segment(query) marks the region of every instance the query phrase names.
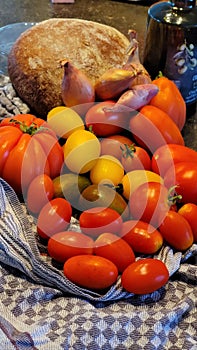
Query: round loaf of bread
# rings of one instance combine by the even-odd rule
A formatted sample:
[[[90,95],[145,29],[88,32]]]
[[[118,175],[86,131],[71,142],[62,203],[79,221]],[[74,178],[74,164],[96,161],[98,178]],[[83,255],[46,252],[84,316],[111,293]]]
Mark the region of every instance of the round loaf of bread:
[[[69,18],[54,18],[39,23],[22,33],[13,46],[8,57],[8,72],[11,82],[20,98],[29,106],[32,111],[45,119],[48,111],[54,107],[62,104],[61,91],[61,85],[64,72],[59,63],[63,59],[67,59],[74,65],[88,76],[94,85],[97,78],[102,75],[105,71],[113,67],[121,67],[125,58],[125,51],[129,44],[129,40],[115,28],[99,23],[86,20]]]

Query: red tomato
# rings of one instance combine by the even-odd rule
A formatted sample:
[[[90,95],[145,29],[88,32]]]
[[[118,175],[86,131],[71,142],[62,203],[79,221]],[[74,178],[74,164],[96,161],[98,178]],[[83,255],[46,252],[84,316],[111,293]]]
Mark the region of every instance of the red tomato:
[[[148,254],[153,254],[157,252],[161,247],[163,243],[163,238],[160,232],[151,225],[145,222],[138,220],[128,220],[123,223],[122,228],[120,232],[120,236],[132,247],[133,251],[137,253]]]
[[[151,224],[156,228],[157,228],[163,219],[170,208],[170,204],[168,201],[168,197],[169,191],[165,186],[158,182],[148,182],[141,185],[131,194],[129,202],[129,207],[131,216],[135,219],[140,219]]]
[[[128,292],[138,294],[146,294],[151,293],[157,290],[166,284],[169,278],[169,274],[168,270],[166,266],[162,261],[155,259],[149,258],[141,259],[129,265],[125,270],[122,275],[121,280],[122,285]]]
[[[184,145],[184,140],[182,136],[180,131],[177,126],[169,116],[165,112],[154,106],[146,105],[140,109],[140,113],[137,114],[131,117],[130,122],[130,129],[135,139],[139,145],[148,149],[153,153],[157,149],[163,145],[167,143],[167,144],[171,143]]]
[[[78,285],[87,288],[94,289],[104,289],[109,287],[116,282],[118,275],[118,270],[115,264],[109,260],[105,258],[99,256],[89,255],[78,255],[70,258],[65,262],[63,270],[66,277],[74,283]]]
[[[147,151],[141,147],[140,147],[133,145],[129,146],[125,145],[122,148],[122,153],[121,162],[126,172],[128,172],[134,170],[141,169],[150,170],[151,168],[151,160],[149,155]]]
[[[87,254],[92,254],[93,252],[93,245],[94,243],[92,239],[82,233],[73,231],[62,231],[64,232],[59,232],[50,237],[48,243],[48,252],[51,257],[57,261],[63,263],[68,259],[73,256]]]
[[[125,145],[131,146],[133,143],[133,141],[129,138],[125,136],[116,134],[117,135],[112,135],[102,139],[100,142],[101,144],[101,155],[104,155],[108,154],[113,156],[120,160],[122,156],[122,149],[124,146]]]
[[[108,259],[114,263],[117,267],[119,272],[122,273],[127,266],[131,263],[135,261],[135,257],[134,253],[132,249],[127,242],[122,239],[119,237],[111,233],[103,233],[96,239],[94,247],[94,254]]]
[[[186,203],[188,204],[184,204],[178,211],[178,213],[184,217],[189,223],[191,227],[193,234],[194,238],[194,242],[197,242],[197,205],[196,205],[192,203]]]
[[[101,233],[107,232],[116,233],[121,229],[122,225],[122,218],[119,213],[115,210],[108,207],[96,207],[89,209],[82,212],[79,217],[79,223],[80,227],[83,232],[84,233],[89,235],[94,238],[98,237]]]
[[[45,238],[43,239],[48,239],[56,233],[59,232],[66,230],[69,225],[72,213],[72,208],[70,204],[66,199],[62,198],[55,198],[48,202],[41,210],[38,217],[37,224],[37,231],[40,237]]]
[[[91,129],[96,136],[100,136],[105,137],[114,134],[119,133],[125,129],[127,125],[127,122],[125,117],[125,113],[109,112],[105,111],[104,108],[110,108],[114,106],[115,105],[115,101],[111,101],[110,100],[106,101],[97,103],[90,108],[86,114],[85,119],[85,123],[87,128],[91,128]]]
[[[180,162],[170,167],[166,173],[164,178],[164,182],[165,186],[169,188],[173,186],[176,186],[176,193],[182,196],[181,202],[184,203],[192,203],[197,204],[197,162]]]
[[[44,205],[52,199],[54,194],[54,188],[53,181],[48,175],[44,174],[40,175],[39,175],[33,179],[28,188],[26,201],[28,210],[32,213],[34,214],[38,214]]]
[[[197,152],[194,150],[182,145],[172,144],[167,144],[169,145],[164,145],[158,148],[154,153],[152,159],[151,165],[152,171],[156,172],[162,176],[164,176],[167,170],[172,166],[177,163],[185,161],[188,162],[197,162]]]
[[[180,251],[183,251],[187,249],[193,244],[193,240],[194,240],[192,231],[191,227],[186,219],[181,215],[177,212],[173,211],[169,211],[160,226],[159,229],[165,241],[169,244],[174,248]]]

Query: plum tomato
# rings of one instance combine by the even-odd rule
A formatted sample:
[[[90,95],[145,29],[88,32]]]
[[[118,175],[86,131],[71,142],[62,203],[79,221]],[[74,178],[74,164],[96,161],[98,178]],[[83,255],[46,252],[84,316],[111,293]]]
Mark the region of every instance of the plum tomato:
[[[124,240],[130,245],[134,252],[138,253],[147,254],[153,254],[155,253],[162,247],[163,243],[163,238],[160,232],[151,225],[149,223],[141,221],[142,220],[128,220],[123,223],[122,228],[120,232],[120,236]]]
[[[115,186],[119,184],[119,183],[122,179],[124,175],[124,169],[120,161],[116,158],[110,155],[103,155],[98,158],[90,171],[90,179],[93,184],[107,183],[111,184]]]
[[[105,111],[105,108],[110,108],[114,106],[115,105],[115,101],[108,100],[106,101],[100,102],[95,104],[91,107],[90,107],[85,116],[85,123],[86,127],[92,131],[97,136],[105,137],[114,134],[119,133],[124,130],[127,124],[126,122],[125,113],[118,113],[113,111],[111,112]]]
[[[106,232],[106,233],[101,234],[96,240],[94,246],[94,254],[98,256],[101,256],[108,259],[114,263],[117,267],[119,272],[122,273],[128,265],[135,261],[135,256],[133,251],[129,244],[124,240],[116,235],[115,234]]]
[[[197,204],[197,162],[180,162],[170,167],[166,173],[164,177],[164,183],[167,188],[169,188],[173,186],[176,186],[176,190],[177,194],[182,196],[181,202],[185,204],[186,203],[192,203]]]
[[[165,264],[161,260],[150,258],[144,258],[146,259],[141,259],[134,262],[127,267],[124,271],[121,277],[121,282],[124,289],[131,293],[138,294],[146,294],[151,293],[157,290],[166,284],[169,278],[169,273],[167,268]]]
[[[197,205],[196,205],[193,203],[185,203],[178,211],[178,213],[184,217],[189,223],[191,227],[193,234],[194,238],[194,242],[197,242]]]
[[[182,251],[184,251],[190,247],[193,243],[194,239],[191,227],[187,220],[180,214],[177,212],[169,210],[166,216],[161,224],[159,228],[159,230],[163,237],[166,242],[171,246],[177,250]]]
[[[130,146],[134,143],[133,142],[130,138],[123,135],[117,134],[102,138],[100,142],[101,144],[101,155],[108,154],[113,156],[120,160],[121,160],[122,154],[122,150],[121,148],[125,145]]]
[[[124,168],[125,172],[127,172],[138,169],[151,170],[151,159],[147,151],[141,147],[135,146],[134,144],[130,146],[124,145],[122,148],[122,153],[121,162]]]
[[[94,241],[89,237],[80,232],[74,231],[63,231],[55,234],[51,237],[49,238],[47,247],[49,255],[55,260],[59,262],[63,263],[68,259],[73,256],[86,254],[90,254],[90,256],[93,252],[93,247]]]
[[[123,223],[122,218],[119,213],[115,210],[110,208],[104,207],[95,207],[88,210],[83,211],[80,215],[79,218],[79,224],[81,229],[83,233],[88,235],[92,237],[93,238],[97,238],[101,233],[106,232],[116,233],[120,231],[122,224]]]
[[[140,219],[151,224],[156,228],[157,228],[163,219],[170,208],[171,204],[169,199],[169,190],[162,184],[158,182],[146,182],[138,187],[131,195],[129,201],[129,207],[131,216],[135,219]]]
[[[63,271],[65,276],[71,281],[79,286],[95,290],[100,290],[108,288],[113,285],[116,281],[118,277],[118,270],[115,264],[109,260],[105,258],[100,256],[90,255],[78,255],[68,259],[64,264]]]
[[[54,189],[53,180],[46,174],[41,174],[34,178],[30,184],[28,188],[26,201],[28,210],[33,214],[38,214],[44,205],[52,199],[54,195]]]
[[[41,238],[48,239],[56,233],[59,232],[66,230],[70,223],[70,221],[72,213],[72,208],[70,204],[66,199],[62,198],[55,198],[50,201],[46,204],[44,206],[41,210],[38,216],[37,225],[37,232]]]

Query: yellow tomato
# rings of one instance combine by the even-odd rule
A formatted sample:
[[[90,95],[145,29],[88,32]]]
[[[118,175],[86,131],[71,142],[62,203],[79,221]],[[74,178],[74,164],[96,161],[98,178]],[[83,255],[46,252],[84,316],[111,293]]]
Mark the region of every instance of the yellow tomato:
[[[122,179],[124,175],[124,169],[122,165],[119,160],[115,157],[110,155],[104,155],[99,157],[90,172],[90,178],[91,182],[95,184],[104,183],[109,183],[114,185],[115,186],[119,184]]]
[[[100,156],[100,152],[101,148],[99,139],[95,135],[89,131],[85,130],[77,130],[72,133],[67,139],[63,147],[64,155],[64,161],[69,170],[75,173],[81,174],[90,171],[96,162],[98,157]]]
[[[62,138],[66,138],[75,131],[78,130],[82,130],[85,128],[84,123],[82,119],[79,114],[72,109],[65,106],[59,106],[52,109],[51,109],[47,115],[47,121],[48,123],[57,135]]]
[[[129,200],[130,197],[133,192],[142,184],[148,182],[158,182],[162,184],[164,183],[163,178],[159,175],[151,171],[141,169],[143,170],[134,170],[127,173],[123,177],[121,182],[123,186],[123,196],[127,199]]]

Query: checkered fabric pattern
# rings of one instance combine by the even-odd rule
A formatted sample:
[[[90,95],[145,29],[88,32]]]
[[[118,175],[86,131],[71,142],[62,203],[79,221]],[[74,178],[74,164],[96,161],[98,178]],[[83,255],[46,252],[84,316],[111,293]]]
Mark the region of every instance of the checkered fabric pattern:
[[[174,252],[170,247],[165,246],[156,257],[166,263],[171,277],[166,286],[151,294],[139,296],[125,292],[120,285],[120,280],[104,294],[100,294],[78,287],[65,278],[61,270],[54,266],[51,261],[44,253],[44,248],[38,240],[34,219],[27,212],[25,206],[22,206],[12,188],[4,181],[0,179],[0,297],[0,350],[24,349],[41,350],[100,350],[152,349],[197,350],[197,311],[196,307],[197,293],[196,283],[197,275],[197,267],[187,263],[187,259],[197,253],[197,245],[193,245],[184,255],[179,252]],[[77,225],[73,218],[71,229]]]

